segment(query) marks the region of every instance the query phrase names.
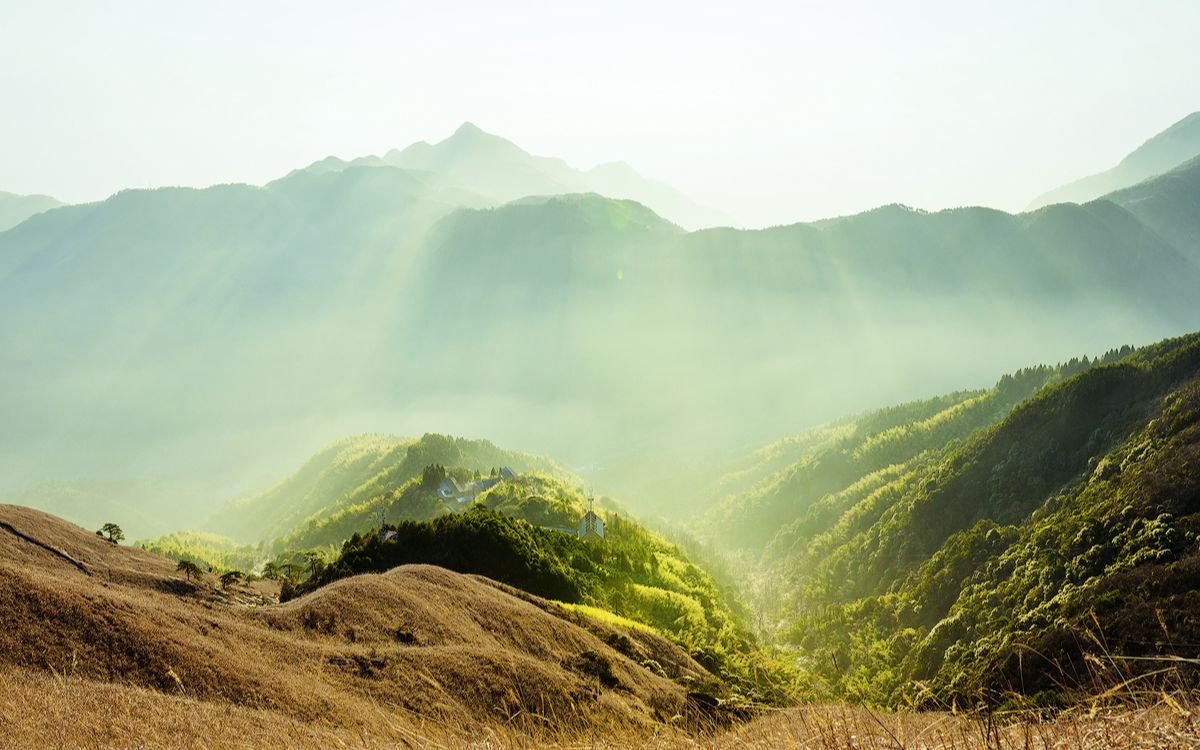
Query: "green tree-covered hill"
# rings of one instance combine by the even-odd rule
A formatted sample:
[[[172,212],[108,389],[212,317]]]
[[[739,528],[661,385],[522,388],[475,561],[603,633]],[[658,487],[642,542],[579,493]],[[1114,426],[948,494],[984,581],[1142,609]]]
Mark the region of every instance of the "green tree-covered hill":
[[[500,449],[486,440],[472,440],[428,433],[419,439],[406,440],[388,436],[370,435],[347,438],[328,445],[303,464],[296,472],[261,494],[224,505],[206,523],[208,529],[248,543],[287,537],[296,546],[317,546],[340,543],[369,520],[378,499],[399,490],[415,478],[419,478],[427,465],[438,464],[468,471],[486,472],[506,465],[517,472],[538,471],[573,482],[579,481],[569,470],[551,460],[523,452]],[[332,528],[350,523],[344,532],[334,532]],[[305,530],[317,528],[325,529],[320,533]]]
[[[1140,674],[1153,675],[1164,666],[1188,665],[1168,659],[1196,657],[1197,538],[1200,462],[1200,333],[1132,351],[1116,351],[1095,362],[1024,371],[1026,399],[952,430],[949,415],[933,421],[945,430],[934,438],[918,410],[897,426],[865,436],[847,435],[812,453],[765,485],[726,501],[730,517],[740,505],[752,509],[771,499],[777,518],[793,518],[753,537],[765,568],[780,580],[781,603],[772,611],[801,665],[822,678],[831,694],[884,702],[998,702],[1016,694],[1048,696],[1098,692]],[[880,435],[918,437],[918,444],[886,461],[867,461]],[[949,414],[959,417],[981,398],[1003,403],[1000,393],[1018,387],[1019,375],[981,395],[955,396]]]

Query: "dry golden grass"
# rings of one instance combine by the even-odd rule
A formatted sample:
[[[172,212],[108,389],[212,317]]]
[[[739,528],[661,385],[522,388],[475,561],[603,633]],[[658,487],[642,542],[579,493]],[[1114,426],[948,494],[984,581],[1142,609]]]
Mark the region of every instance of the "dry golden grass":
[[[687,675],[699,682],[711,677],[684,653],[661,638],[623,632],[482,579],[427,566],[406,566],[389,572],[343,580],[288,604],[252,608],[232,605],[207,582],[195,587],[176,575],[173,563],[136,549],[115,546],[61,520],[27,508],[0,505],[0,664],[11,692],[38,674],[67,674],[80,691],[112,684],[153,691],[147,695],[204,702],[215,712],[222,705],[267,712],[302,726],[331,726],[350,733],[441,724],[472,733],[493,725],[517,728],[531,736],[593,732],[602,729],[650,735],[669,721],[695,721],[699,713],[688,703],[686,690],[670,678]],[[653,671],[641,664],[651,659],[660,667]]]
[[[933,712],[892,714],[847,706],[806,707],[774,712],[695,746],[711,748],[792,748],[885,750],[1103,750],[1119,748],[1143,748],[1147,750],[1169,750],[1200,747],[1200,726],[1193,711],[1184,708],[1173,698],[1174,705],[1164,702],[1143,708],[1127,707],[1109,712],[1065,714],[1052,718],[1028,717],[1003,721]]]
[[[696,709],[677,680],[701,684],[710,677],[692,659],[657,635],[604,623],[492,581],[425,566],[407,566],[382,575],[346,579],[284,606],[246,607],[212,590],[211,581],[195,588],[177,577],[172,563],[136,549],[114,546],[56,518],[25,508],[0,505],[0,748],[528,748],[766,748],[982,750],[1200,747],[1200,726],[1191,702],[1164,695],[1116,710],[1005,723],[940,713],[890,714],[843,706],[805,707],[766,713],[734,727]]]
[[[653,731],[616,726],[574,731],[499,722],[485,724],[434,721],[379,706],[350,729],[319,720],[302,721],[273,712],[204,701],[137,688],[95,683],[71,675],[0,671],[0,748],[289,748],[311,750],[330,748],[619,748],[642,747],[664,750],[734,750],[740,748],[810,748],[814,750],[1103,750],[1122,748],[1173,750],[1200,747],[1200,724],[1193,709],[1173,698],[1152,706],[1004,723],[942,713],[892,714],[845,706],[814,706],[770,712],[743,725],[699,737],[665,726]]]

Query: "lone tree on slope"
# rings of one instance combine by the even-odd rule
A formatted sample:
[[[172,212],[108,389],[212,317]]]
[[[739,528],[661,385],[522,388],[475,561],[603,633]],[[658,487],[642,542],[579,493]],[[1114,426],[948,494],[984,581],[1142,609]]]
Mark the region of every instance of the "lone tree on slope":
[[[315,578],[321,571],[324,567],[324,557],[320,552],[313,550],[304,552],[304,557],[309,567],[310,577]]]
[[[189,582],[195,579],[200,578],[203,572],[199,566],[193,561],[184,559],[179,561],[176,567],[176,570],[183,573]]]
[[[124,540],[125,536],[120,526],[114,523],[108,522],[103,525],[100,529],[95,532],[98,537],[101,537],[114,544],[119,544],[120,541]]]
[[[244,579],[244,575],[241,571],[235,570],[230,570],[220,575],[219,579],[221,588],[226,591],[233,584]]]
[[[279,565],[272,561],[268,561],[263,567],[261,577],[270,580],[278,580],[284,576],[283,571],[281,570]]]

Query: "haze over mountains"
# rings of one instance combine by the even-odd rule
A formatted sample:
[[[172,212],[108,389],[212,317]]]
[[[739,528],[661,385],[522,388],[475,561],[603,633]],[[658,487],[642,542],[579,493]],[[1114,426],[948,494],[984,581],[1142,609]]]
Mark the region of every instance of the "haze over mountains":
[[[4,192],[0,192],[0,232],[15,226],[31,216],[49,209],[65,205],[50,196],[38,195],[18,195]]]
[[[246,741],[266,722],[322,747],[316,728],[372,744],[464,736],[642,746],[650,739],[780,746],[802,741],[748,720],[758,708],[856,701],[903,711],[985,709],[986,723],[957,730],[999,748],[992,712],[1043,717],[1045,709],[1107,699],[1134,683],[1179,720],[1151,724],[1175,748],[1200,680],[1200,338],[1200,156],[1097,199],[1014,214],[974,206],[932,213],[894,204],[850,216],[760,230],[715,227],[691,232],[639,201],[600,193],[649,189],[623,169],[580,173],[466,125],[448,139],[350,163],[327,159],[267,184],[123,191],[102,202],[41,210],[0,234],[0,612],[0,705],[21,704],[14,737],[107,735],[177,746]],[[829,722],[825,746],[922,744],[956,718],[944,716],[909,743]],[[155,721],[120,718],[134,696]],[[1031,724],[1015,724],[1011,745],[1029,746]],[[179,727],[217,713],[195,736]]]
[[[103,202],[43,212],[0,235],[0,337],[7,363],[0,377],[0,410],[11,417],[0,436],[1,469],[10,490],[40,479],[153,477],[200,484],[220,499],[282,474],[302,456],[340,435],[376,431],[415,435],[433,430],[484,437],[593,468],[589,478],[636,500],[653,499],[647,475],[669,473],[681,457],[714,456],[855,410],[987,383],[1013,367],[1152,340],[1200,327],[1194,292],[1200,285],[1195,238],[1196,165],[1087,205],[1055,205],[1018,216],[979,207],[929,213],[894,205],[839,219],[752,231],[723,228],[687,232],[640,203],[577,190],[601,188],[596,172],[580,173],[465,125],[448,139],[350,163],[326,160],[261,187],[240,185],[124,191]]]

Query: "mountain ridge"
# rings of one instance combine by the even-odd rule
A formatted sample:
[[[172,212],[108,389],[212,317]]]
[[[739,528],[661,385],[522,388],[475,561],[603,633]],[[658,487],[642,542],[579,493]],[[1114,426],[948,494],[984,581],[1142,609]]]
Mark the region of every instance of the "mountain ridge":
[[[630,166],[620,162],[610,162],[585,170],[576,170],[559,158],[533,155],[507,139],[487,132],[470,122],[464,122],[452,134],[437,142],[418,141],[406,147],[393,149],[380,156],[359,157],[348,161],[327,157],[309,166],[306,170],[322,172],[355,166],[389,166],[433,172],[455,183],[488,196],[498,205],[531,195],[596,192],[615,199],[632,199],[644,204],[675,223],[693,228],[727,223],[728,219],[718,212],[698,205],[677,190],[663,183],[646,179]]]
[[[43,195],[21,195],[0,191],[0,233],[18,225],[27,219],[42,212],[67,205],[51,196]]]
[[[977,208],[929,213],[893,206],[835,220],[758,230],[680,230],[641,204],[588,194],[528,197],[497,207],[476,204],[432,173],[389,167],[358,167],[324,173],[298,172],[263,186],[125,191],[97,204],[55,209],[0,235],[0,338],[11,360],[0,395],[6,413],[51,435],[77,434],[85,453],[58,453],[53,439],[5,434],[4,474],[18,487],[48,476],[148,477],[151,466],[173,480],[229,472],[252,454],[281,465],[295,456],[293,419],[330,436],[383,429],[417,435],[430,426],[489,436],[582,464],[604,462],[627,447],[631,426],[665,429],[643,439],[643,452],[702,437],[713,451],[783,433],[801,412],[818,422],[877,403],[988,382],[1013,363],[1102,346],[1113,339],[1144,342],[1200,325],[1192,299],[1200,268],[1125,208],[1105,200],[1017,215]],[[871,391],[855,386],[863,370],[839,356],[816,368],[811,352],[849,352],[864,366],[893,366],[897,377]],[[919,352],[951,342],[974,353],[953,380]],[[161,438],[164,430],[205,440],[219,418],[227,439],[202,451],[172,451]],[[1169,205],[1189,205],[1200,189],[1185,181],[1145,185]],[[120,451],[123,473],[115,476],[117,445],[95,439],[115,427],[139,447]],[[816,391],[780,374],[789,367]],[[725,419],[743,434],[711,428]],[[117,378],[112,362],[130,368]]]
[[[1169,171],[1200,155],[1200,111],[1191,113],[1165,130],[1150,138],[1109,170],[1085,177],[1036,197],[1026,209],[1030,210],[1054,203],[1072,202],[1082,203],[1131,186]]]

